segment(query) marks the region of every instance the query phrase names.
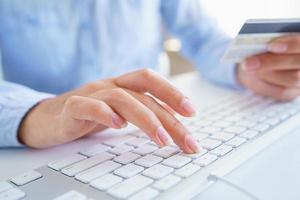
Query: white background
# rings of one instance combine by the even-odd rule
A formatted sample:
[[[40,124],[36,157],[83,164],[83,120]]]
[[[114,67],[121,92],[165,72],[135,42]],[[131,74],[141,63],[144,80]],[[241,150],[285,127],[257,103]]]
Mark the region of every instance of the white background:
[[[237,33],[242,25],[246,19],[253,18],[300,18],[300,0],[202,0],[206,9],[212,16],[216,17],[218,21],[220,26],[229,34],[233,36]]]

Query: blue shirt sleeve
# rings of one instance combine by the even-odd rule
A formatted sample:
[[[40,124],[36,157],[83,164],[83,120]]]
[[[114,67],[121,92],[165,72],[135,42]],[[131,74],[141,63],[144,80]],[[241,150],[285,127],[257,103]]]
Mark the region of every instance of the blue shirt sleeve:
[[[161,11],[164,23],[164,24],[169,31],[181,40],[182,46],[182,51],[183,55],[192,60],[203,76],[208,79],[218,84],[234,88],[240,88],[240,87],[236,79],[236,65],[232,64],[222,64],[220,60],[231,40],[231,38],[222,32],[218,27],[217,23],[211,18],[208,15],[203,8],[202,4],[202,0],[163,0],[161,6]]]
[[[18,140],[18,130],[21,122],[24,117],[31,108],[44,99],[49,98],[54,96],[52,94],[42,93],[17,84],[11,83],[6,81],[0,80],[0,147],[12,147],[23,146]],[[0,70],[1,68],[1,51],[0,54]]]

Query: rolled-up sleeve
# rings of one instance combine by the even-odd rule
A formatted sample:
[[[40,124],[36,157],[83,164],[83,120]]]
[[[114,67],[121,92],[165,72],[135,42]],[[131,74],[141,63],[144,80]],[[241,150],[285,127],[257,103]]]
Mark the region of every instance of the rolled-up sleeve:
[[[18,130],[23,118],[31,108],[44,99],[50,98],[55,96],[51,94],[38,92],[29,88],[16,84],[5,81],[0,79],[0,147],[15,147],[22,146],[18,140]],[[0,69],[2,69],[1,64],[1,50],[0,53]]]
[[[232,64],[222,64],[220,60],[231,40],[231,38],[225,34],[219,29],[217,24],[214,19],[210,18],[203,8],[202,1],[200,0],[165,0],[160,2],[162,2],[161,11],[163,18],[164,24],[169,31],[181,40],[182,46],[182,53],[194,63],[204,77],[218,84],[219,84],[234,88],[240,88],[240,87],[236,79],[236,65]]]

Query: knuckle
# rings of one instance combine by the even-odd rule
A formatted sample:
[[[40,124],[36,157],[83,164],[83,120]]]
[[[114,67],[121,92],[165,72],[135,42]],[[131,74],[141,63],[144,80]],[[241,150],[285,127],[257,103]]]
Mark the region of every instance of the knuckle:
[[[125,90],[121,88],[115,88],[111,90],[110,91],[110,95],[109,95],[111,99],[118,100],[123,99],[126,95],[127,97],[127,94]]]
[[[85,87],[88,91],[93,92],[101,89],[102,88],[101,84],[100,84],[96,82],[91,82],[93,83],[87,83],[89,84],[85,85]]]
[[[174,119],[172,123],[172,126],[174,130],[177,130],[178,128],[178,131],[181,126],[181,124],[179,120],[175,119]]]
[[[147,68],[140,70],[140,72],[141,76],[148,80],[149,79],[151,79],[154,75],[155,77],[155,72],[152,70],[148,68]]]
[[[80,97],[78,96],[72,96],[68,97],[65,103],[65,106],[68,107],[72,107],[76,106],[77,103]]]
[[[154,98],[148,95],[143,95],[142,97],[142,101],[147,105],[156,104],[157,102]]]
[[[102,117],[103,113],[105,109],[104,105],[102,104],[98,104],[97,106],[95,105],[90,107],[90,108],[89,112],[93,115],[99,118]]]

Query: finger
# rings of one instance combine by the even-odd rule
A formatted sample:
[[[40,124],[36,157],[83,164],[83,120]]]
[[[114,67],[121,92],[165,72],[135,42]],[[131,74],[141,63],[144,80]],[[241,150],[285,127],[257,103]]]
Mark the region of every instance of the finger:
[[[160,121],[171,136],[173,140],[184,152],[189,153],[194,153],[199,151],[199,148],[196,140],[191,136],[189,132],[178,119],[177,119],[159,104],[153,97],[134,92],[131,92],[131,94],[149,108],[154,112]]]
[[[148,92],[154,96],[167,104],[174,110],[184,116],[193,116],[196,112],[196,110],[188,98],[186,97],[176,88],[165,79],[154,72],[148,69],[143,69],[145,70],[140,70],[135,72],[126,74],[120,77],[115,80],[117,85],[121,87],[136,91],[137,92],[144,93]]]
[[[160,105],[167,111],[172,115],[176,115],[176,111],[175,111],[167,104],[163,102],[158,99],[154,98],[155,101]],[[148,94],[147,96],[149,96]],[[153,98],[152,96],[151,98]]]
[[[255,93],[264,96],[272,97],[273,98],[282,101],[286,101],[291,100],[295,98],[300,94],[298,90],[292,89],[288,89],[285,87],[279,86],[272,84],[268,83],[260,78],[257,74],[256,72],[246,72],[246,70],[243,74],[244,78],[240,79],[244,85],[254,92]]]
[[[105,102],[94,99],[88,97],[76,96],[72,96],[67,99],[67,100],[65,104],[64,114],[69,117],[74,119],[79,120],[93,121],[111,128],[121,128],[123,127],[127,124],[125,120],[118,114],[111,109]]]
[[[300,70],[279,71],[266,71],[262,70],[257,74],[264,80],[269,83],[280,86],[291,88],[300,88]]]
[[[268,46],[268,51],[272,52],[273,53],[278,53],[283,54],[281,53],[290,54],[296,54],[300,53],[300,34],[297,34],[293,35],[280,37],[270,42]]]
[[[150,138],[154,140],[158,145],[163,146],[168,145],[172,143],[172,139],[164,128],[161,123],[153,112],[143,104],[137,100],[129,94],[124,90],[120,88],[113,89],[104,91],[100,91],[94,94],[93,93],[93,97],[106,102],[111,108],[117,112],[124,118],[128,121],[132,123],[143,130],[144,132],[148,134]]]
[[[295,70],[300,69],[300,55],[294,54],[281,54],[263,53],[265,54],[261,54],[247,58],[243,64],[244,66],[245,64],[245,69],[249,71],[256,71],[262,69],[262,68],[272,70]]]

